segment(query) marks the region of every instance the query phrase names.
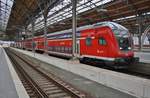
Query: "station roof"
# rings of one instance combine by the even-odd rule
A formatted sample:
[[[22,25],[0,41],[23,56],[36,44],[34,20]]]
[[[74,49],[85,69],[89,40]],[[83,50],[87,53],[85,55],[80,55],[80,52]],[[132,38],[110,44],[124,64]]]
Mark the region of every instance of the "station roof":
[[[44,27],[42,12],[46,4],[49,8],[47,23],[48,25],[48,32],[53,32],[66,29],[71,28],[72,20],[71,15],[72,17],[72,13],[71,8],[72,10],[71,0],[14,0],[14,2],[10,16],[7,26],[6,31],[8,33],[16,33],[18,29],[22,29],[22,27],[27,26],[28,30],[31,30],[31,21],[30,17],[36,17],[35,24],[35,30],[40,33],[42,32],[42,28]],[[130,28],[132,27],[136,27],[137,22],[137,18],[141,15],[144,17],[143,20],[145,24],[150,24],[150,1],[148,0],[76,0],[78,1],[77,6],[77,18],[78,26],[87,25],[87,24],[91,24],[102,21],[115,21],[120,23]]]
[[[8,21],[11,11],[12,6],[13,4],[13,0],[0,0],[0,29],[1,31],[5,31]]]
[[[30,18],[33,17],[40,17],[41,15],[41,10],[42,12],[46,4],[49,4],[49,8],[54,7],[54,4],[58,4],[57,3],[61,1],[59,0],[14,0],[14,2],[11,13],[7,26],[6,32],[9,33],[9,32],[14,30],[14,32],[15,32],[20,29],[21,29],[30,23],[32,19]]]

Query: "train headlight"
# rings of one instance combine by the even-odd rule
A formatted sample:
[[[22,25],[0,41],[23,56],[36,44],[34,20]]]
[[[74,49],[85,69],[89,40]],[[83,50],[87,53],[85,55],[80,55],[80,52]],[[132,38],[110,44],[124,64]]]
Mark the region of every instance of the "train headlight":
[[[124,48],[120,47],[120,51],[121,50]]]
[[[131,50],[131,47],[128,47],[129,50]]]

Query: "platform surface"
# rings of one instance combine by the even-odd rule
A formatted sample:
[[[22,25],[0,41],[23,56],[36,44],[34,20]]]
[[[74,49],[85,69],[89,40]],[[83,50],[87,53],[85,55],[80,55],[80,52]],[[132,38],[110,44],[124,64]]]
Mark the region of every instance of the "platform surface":
[[[1,47],[0,48],[0,98],[19,98],[17,94],[16,89],[11,76],[7,63],[7,61],[6,61],[4,53]]]
[[[137,52],[139,51],[146,52],[150,52],[150,47],[142,48],[140,51],[139,48],[135,47],[137,48],[132,49]]]
[[[135,56],[140,58],[140,62],[146,63],[150,63],[150,51],[144,52],[140,51],[142,52],[139,51],[137,52],[135,52]]]
[[[6,53],[2,47],[0,45],[0,98],[29,98],[29,97],[19,78],[14,69],[7,55],[6,54]]]
[[[71,84],[77,88],[83,91],[85,91],[89,93],[93,96],[97,98],[137,98],[135,97],[134,97],[125,93],[119,91],[105,86],[95,82],[88,79],[72,73],[68,71],[64,70],[63,70],[52,65],[46,64],[40,64],[41,67],[46,70],[53,73],[54,74],[58,76],[65,81]]]
[[[69,69],[68,71],[61,68],[62,67],[61,63],[62,64],[64,60],[46,55],[41,54],[33,53],[29,51],[19,50],[21,49],[14,49],[21,52],[23,52],[22,53],[30,56],[41,60],[45,62],[50,64],[49,62],[57,64],[59,66],[47,65],[42,65],[39,60],[35,62],[41,65],[39,66],[43,66],[44,69],[49,71],[52,72],[57,75],[63,79],[76,87],[93,95],[97,97],[95,98],[137,98],[133,96],[128,94],[115,89],[109,87],[102,84],[98,83],[86,78],[83,77],[85,76],[81,76],[73,73],[72,74],[73,70],[76,70],[77,73],[81,73],[94,79],[96,76],[94,75],[97,75],[96,72],[92,72],[94,73],[92,74],[87,73],[85,68],[83,68],[83,64],[79,64],[75,64],[76,62],[73,64],[73,62],[71,66],[71,62],[70,60],[70,64],[68,63],[64,64],[64,66],[66,65],[67,68],[69,68]],[[78,65],[81,67],[79,69],[75,69]],[[87,66],[87,72],[88,70],[88,64]],[[69,72],[70,69],[72,72]],[[119,83],[116,84],[120,85]],[[71,67],[67,67],[68,66],[70,66]],[[33,59],[32,61],[34,61]],[[109,82],[111,82],[110,80]]]

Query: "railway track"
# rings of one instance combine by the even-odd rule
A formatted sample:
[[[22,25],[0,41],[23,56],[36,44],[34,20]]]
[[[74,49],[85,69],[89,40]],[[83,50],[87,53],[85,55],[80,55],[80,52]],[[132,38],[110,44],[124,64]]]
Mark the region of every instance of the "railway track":
[[[146,63],[141,63],[141,62],[128,65],[128,67],[124,69],[115,69],[109,66],[104,66],[106,65],[102,62],[99,62],[98,64],[91,62],[93,63],[89,62],[91,63],[87,62],[84,62],[84,64],[85,64],[96,67],[105,69],[114,71],[127,74],[140,77],[148,79],[150,79],[150,64]],[[27,56],[28,58],[33,59],[32,57]]]
[[[93,98],[87,94],[80,91],[76,89],[69,84],[63,81],[59,78],[50,73],[49,73],[42,71],[43,70],[39,68],[38,65],[34,65],[34,63],[28,61],[22,57],[17,54],[17,53],[13,51],[9,51],[9,49],[5,49],[11,60],[15,66],[15,70],[16,69],[18,74],[21,79],[24,86],[27,91],[27,92],[31,98]]]
[[[135,76],[143,78],[150,79],[150,64],[142,63],[138,62],[140,63],[129,64],[126,68],[118,69],[116,69],[112,67],[108,66],[104,66],[106,65],[102,63],[103,64],[98,64],[84,63],[95,67],[96,67],[109,70],[122,73]]]
[[[140,62],[127,65],[120,65],[123,66],[127,66],[123,68],[117,68],[111,66],[113,65],[110,66],[104,64],[106,63],[103,62],[94,63],[96,62],[93,63],[92,61],[89,61],[87,62],[82,63],[85,64],[99,68],[105,69],[113,71],[122,73],[126,74],[140,77],[150,79],[150,64],[146,63],[142,63]]]

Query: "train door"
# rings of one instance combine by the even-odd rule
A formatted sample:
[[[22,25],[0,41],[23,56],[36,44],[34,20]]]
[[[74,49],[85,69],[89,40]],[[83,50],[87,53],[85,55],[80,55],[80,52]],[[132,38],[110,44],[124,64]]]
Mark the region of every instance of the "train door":
[[[108,48],[109,48],[108,45],[108,40],[107,42],[108,37],[107,39],[108,35],[107,31],[98,29],[97,32],[96,38],[97,42],[95,43],[99,44],[95,47],[97,47],[96,50],[96,55],[102,58],[103,59],[107,59],[104,57],[108,57],[108,51],[109,53]]]

